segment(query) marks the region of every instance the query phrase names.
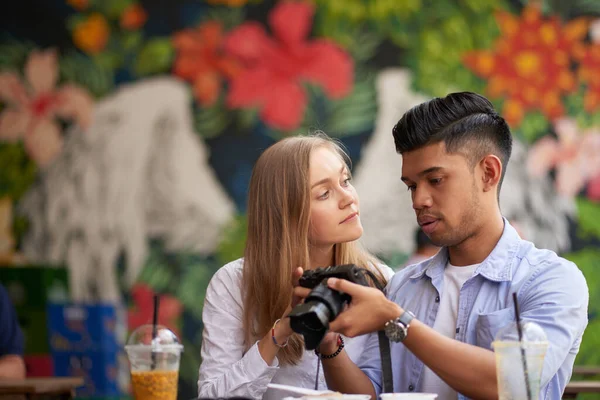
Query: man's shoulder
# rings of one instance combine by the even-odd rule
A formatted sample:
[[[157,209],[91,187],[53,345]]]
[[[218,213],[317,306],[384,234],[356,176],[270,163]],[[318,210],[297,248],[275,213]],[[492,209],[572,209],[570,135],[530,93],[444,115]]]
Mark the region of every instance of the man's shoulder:
[[[564,286],[568,287],[570,291],[578,291],[582,290],[587,292],[587,284],[584,276],[582,272],[574,262],[558,255],[557,253],[551,250],[537,248],[532,242],[522,241],[521,246],[513,276],[513,282],[524,281],[525,287],[537,287],[542,290],[558,286]],[[552,282],[552,285],[536,285],[541,281]]]
[[[430,265],[434,260],[430,258],[414,264],[404,267],[395,273],[393,277],[389,281],[387,288],[389,293],[391,293],[407,283],[408,281],[423,274]]]
[[[572,261],[560,256],[555,252],[551,250],[538,248],[533,243],[523,240],[522,241],[518,258],[518,265],[522,268],[528,268],[538,273],[545,272],[551,272],[561,274],[568,274],[578,272],[580,271],[576,264]]]

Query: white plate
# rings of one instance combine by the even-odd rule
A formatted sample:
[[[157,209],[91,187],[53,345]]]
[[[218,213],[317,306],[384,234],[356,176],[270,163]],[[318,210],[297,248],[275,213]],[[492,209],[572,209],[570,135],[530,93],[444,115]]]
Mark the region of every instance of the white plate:
[[[386,393],[380,395],[381,400],[433,400],[437,398],[438,394],[428,393]]]
[[[280,384],[271,383],[266,386],[272,389],[280,390],[292,393],[303,395],[317,395],[330,394],[335,392],[327,390],[315,390],[306,388],[302,388],[293,386]]]
[[[306,400],[370,400],[370,395],[356,395],[346,394],[342,395],[329,390],[316,390],[296,387],[294,386],[270,383],[266,386],[269,388],[301,395],[303,396],[299,399]],[[283,400],[288,400],[292,398],[287,397]],[[331,394],[333,396],[327,396],[327,394]]]

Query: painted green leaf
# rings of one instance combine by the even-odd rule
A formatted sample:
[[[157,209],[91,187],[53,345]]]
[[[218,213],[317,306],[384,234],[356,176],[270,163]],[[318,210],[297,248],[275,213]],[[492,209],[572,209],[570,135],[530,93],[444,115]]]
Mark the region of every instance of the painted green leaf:
[[[243,8],[239,7],[211,7],[204,13],[198,23],[202,23],[206,21],[216,21],[220,22],[225,32],[229,31],[241,24],[245,19],[245,13]]]
[[[585,237],[593,236],[600,239],[600,204],[596,203],[584,198],[578,197],[576,201],[579,217],[579,224],[580,234]]]
[[[119,53],[115,51],[111,50],[104,50],[103,52],[96,54],[92,56],[93,61],[102,69],[108,71],[113,71],[119,68],[123,63],[123,56]]]
[[[247,219],[245,214],[238,214],[225,229],[223,233],[223,238],[218,247],[217,252],[217,259],[220,264],[223,265],[227,263],[243,256],[245,245],[247,229]]]
[[[133,0],[105,0],[103,1],[98,1],[97,6],[99,7],[99,11],[110,19],[119,19],[124,10],[129,6],[137,2]]]
[[[33,161],[27,155],[21,142],[17,143],[9,143],[0,141],[0,197],[6,196],[11,197],[14,201],[18,201],[35,180],[37,172],[37,167]]]
[[[476,4],[444,1],[434,8],[430,8],[431,12],[419,13],[414,22],[416,28],[421,27],[409,47],[406,61],[414,72],[415,86],[417,90],[433,96],[442,96],[450,92],[460,90],[469,90],[484,93],[484,82],[479,79],[468,69],[462,64],[462,57],[465,51],[490,48],[494,40],[498,37],[499,32],[493,13],[494,9],[507,9],[503,1],[484,0]],[[437,29],[422,29],[422,27],[433,27]]]
[[[186,339],[182,337],[182,343],[184,347],[184,351],[181,355],[180,366],[180,378],[185,381],[194,382],[198,381],[198,369],[200,365],[201,360],[200,356],[201,350],[200,348],[201,344],[199,343],[193,343]]]
[[[564,102],[566,111],[566,114],[575,119],[578,125],[581,129],[585,129],[593,127],[600,127],[600,112],[590,113],[586,112],[584,105],[584,97],[587,89],[585,85],[582,85],[578,91],[566,97]]]
[[[138,278],[138,281],[145,283],[149,286],[156,292],[166,292],[171,282],[173,275],[169,269],[168,265],[163,260],[158,249],[151,249],[150,254]]]
[[[512,131],[514,134],[526,143],[533,144],[536,140],[549,133],[550,129],[550,123],[546,117],[540,112],[531,112],[526,114],[518,129]]]
[[[358,77],[352,92],[345,98],[335,101],[330,100],[329,116],[325,125],[327,133],[339,137],[348,136],[362,132],[373,127],[377,112],[377,103],[374,74],[364,74]]]
[[[201,136],[205,138],[210,138],[219,136],[228,125],[230,117],[227,113],[222,104],[221,101],[216,101],[214,105],[204,107],[200,106],[195,110],[194,117],[195,131]]]
[[[170,69],[174,53],[173,47],[169,38],[152,38],[146,42],[139,54],[135,66],[135,71],[139,76],[143,76],[165,72]]]
[[[600,354],[597,350],[600,345],[600,249],[588,248],[577,252],[564,255],[564,257],[570,260],[576,264],[585,276],[589,291],[589,314],[591,318],[584,335],[580,350],[576,359],[576,364],[581,365],[600,365]],[[589,220],[595,216],[586,216]]]
[[[32,43],[14,40],[10,40],[0,44],[0,70],[6,70],[21,71],[26,62],[28,55],[34,47]]]
[[[130,51],[137,50],[137,48],[141,43],[143,39],[143,35],[141,31],[129,31],[123,33],[120,37],[121,42],[122,46],[125,51]]]
[[[96,97],[101,97],[109,93],[114,88],[114,77],[111,69],[102,68],[102,66],[83,54],[74,51],[69,53],[60,59],[60,75],[63,81],[77,84],[87,89],[90,93]]]
[[[176,292],[177,297],[184,306],[188,312],[192,314],[197,320],[202,320],[202,314],[205,292],[210,280],[216,269],[214,265],[210,265],[207,263],[197,262],[185,266],[185,272],[180,282],[179,288]]]

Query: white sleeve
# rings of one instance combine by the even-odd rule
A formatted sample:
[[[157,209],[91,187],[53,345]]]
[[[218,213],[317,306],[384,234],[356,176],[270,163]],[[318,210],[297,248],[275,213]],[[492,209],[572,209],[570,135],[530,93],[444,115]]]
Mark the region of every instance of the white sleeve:
[[[202,360],[199,371],[198,393],[200,398],[210,398],[240,396],[261,399],[274,375],[278,370],[278,362],[276,358],[270,367],[261,356],[256,343],[244,354],[245,349],[242,316],[243,303],[241,293],[241,280],[236,278],[230,269],[224,267],[215,274],[207,289],[203,311],[203,322],[204,326],[201,353]]]

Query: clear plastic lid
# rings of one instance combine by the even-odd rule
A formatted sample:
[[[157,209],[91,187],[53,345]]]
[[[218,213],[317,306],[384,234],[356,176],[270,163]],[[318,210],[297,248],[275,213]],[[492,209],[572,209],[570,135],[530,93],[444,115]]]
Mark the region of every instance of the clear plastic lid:
[[[521,321],[520,325],[522,333],[522,342],[535,343],[540,343],[547,342],[547,337],[541,326],[534,322],[528,321]],[[516,322],[512,322],[503,328],[499,330],[495,337],[495,341],[500,342],[519,342],[519,336]]]
[[[156,333],[154,339],[154,326],[150,324],[139,326],[129,337],[126,347],[125,345],[126,350],[145,349],[151,348],[154,351],[165,351],[182,350],[183,346],[181,345],[178,337],[169,329],[161,325],[156,325]]]

